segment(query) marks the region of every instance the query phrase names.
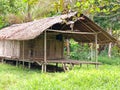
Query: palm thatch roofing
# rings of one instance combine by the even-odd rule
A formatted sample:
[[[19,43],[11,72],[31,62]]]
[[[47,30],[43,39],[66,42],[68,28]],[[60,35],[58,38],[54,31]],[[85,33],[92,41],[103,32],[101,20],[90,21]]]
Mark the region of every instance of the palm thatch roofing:
[[[115,42],[116,40],[109,34],[96,24],[86,16],[82,14],[76,19],[75,20],[77,13],[75,12],[67,14],[51,17],[45,18],[38,20],[37,20],[30,22],[19,24],[15,24],[7,27],[0,30],[0,40],[28,40],[36,38],[38,36],[44,32],[42,31],[48,30],[48,32],[52,32],[50,31],[52,30],[59,34],[62,33],[63,35],[64,36],[68,38],[73,38],[77,41],[82,42],[95,42],[95,35],[97,34],[98,43],[104,43]],[[74,22],[73,31],[69,32],[66,32],[71,30],[71,26],[70,22]],[[59,32],[59,31],[63,31],[64,32]],[[75,19],[74,21],[72,20]],[[75,33],[72,33],[73,32]]]

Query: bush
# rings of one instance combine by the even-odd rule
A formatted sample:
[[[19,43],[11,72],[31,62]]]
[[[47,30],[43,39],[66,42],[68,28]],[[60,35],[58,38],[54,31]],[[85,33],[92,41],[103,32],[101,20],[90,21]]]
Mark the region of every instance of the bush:
[[[112,55],[116,57],[120,57],[120,48],[118,46],[114,46],[112,49]]]
[[[73,40],[70,40],[70,48],[71,52],[70,53],[70,57],[71,59],[82,60],[88,60],[90,56],[89,50],[90,52],[88,44],[79,44]]]

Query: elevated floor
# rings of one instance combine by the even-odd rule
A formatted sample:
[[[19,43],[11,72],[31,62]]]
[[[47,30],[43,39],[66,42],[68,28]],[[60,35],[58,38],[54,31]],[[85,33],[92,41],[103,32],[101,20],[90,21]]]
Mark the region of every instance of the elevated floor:
[[[99,67],[97,66],[102,64],[99,62],[86,61],[74,60],[59,59],[53,60],[54,59],[49,59],[45,62],[44,63],[43,58],[33,58],[35,59],[32,58],[28,60],[24,60],[15,58],[11,58],[7,57],[8,58],[2,57],[1,56],[1,60],[2,62],[9,61],[15,61],[16,62],[16,66],[20,63],[18,62],[22,62],[24,67],[24,63],[29,63],[28,64],[29,69],[31,67],[31,63],[36,63],[41,66],[44,64],[48,65],[51,64],[56,64],[56,67],[58,67],[58,64],[61,64],[64,71],[66,71],[71,69],[75,66],[73,65],[78,65],[82,66],[82,64],[91,65],[95,65],[95,67]]]

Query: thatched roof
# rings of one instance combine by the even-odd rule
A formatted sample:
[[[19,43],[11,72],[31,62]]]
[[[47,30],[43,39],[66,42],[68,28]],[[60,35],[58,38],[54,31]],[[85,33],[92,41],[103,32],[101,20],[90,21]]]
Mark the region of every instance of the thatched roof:
[[[67,20],[68,22],[72,20],[74,17],[75,15],[76,17],[76,12],[73,13],[62,15],[51,17],[46,18],[30,22],[26,23],[19,24],[15,24],[8,27],[4,28],[0,30],[0,39],[3,40],[26,40],[33,39],[40,35],[44,30],[52,28],[52,29],[61,30],[65,31],[69,29],[70,31],[70,25],[69,25],[65,23],[63,23],[63,20]],[[102,29],[96,24],[87,17],[83,15],[81,15],[80,18],[77,19],[74,23],[74,32],[87,32],[98,33],[98,42],[100,43],[115,42],[116,40],[110,35]],[[68,37],[73,38],[77,41],[82,42],[94,42],[95,40],[95,36],[90,34],[86,35],[88,34],[77,34],[67,33],[69,34],[63,33],[63,35]]]

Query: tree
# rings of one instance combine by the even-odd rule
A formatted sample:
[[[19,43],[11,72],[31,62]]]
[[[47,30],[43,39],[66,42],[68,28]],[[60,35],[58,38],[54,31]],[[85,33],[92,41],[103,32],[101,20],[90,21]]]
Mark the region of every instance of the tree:
[[[23,0],[23,3],[24,1],[27,5],[27,17],[26,21],[31,21],[32,19],[31,13],[31,9],[34,5],[38,3],[39,0]]]
[[[56,11],[62,13],[64,12],[67,13],[71,11],[76,11],[78,12],[78,16],[82,13],[90,17],[91,19],[96,21],[94,17],[99,17],[103,16],[105,17],[101,19],[103,20],[101,20],[97,18],[98,24],[100,23],[105,29],[106,27],[112,36],[112,33],[111,33],[114,28],[114,31],[117,27],[117,30],[120,26],[120,25],[118,25],[120,22],[119,23],[120,15],[120,1],[118,0],[73,0],[75,1],[71,0],[58,0],[58,2],[56,2],[55,7]],[[108,56],[111,57],[111,44],[112,46],[111,42],[109,45],[108,52]],[[102,19],[106,18],[105,21]],[[67,1],[67,5],[66,3]],[[74,2],[74,6],[73,4]]]
[[[107,4],[102,7],[100,7],[104,10],[104,14],[103,12],[101,12],[95,15],[94,20],[100,25],[104,28],[107,29],[108,33],[110,33],[112,35],[113,30],[115,32],[120,29],[120,24],[119,26],[120,22],[119,23],[120,19],[120,12],[119,14],[120,10],[120,1],[116,0],[110,0],[108,4]],[[111,57],[112,52],[111,54],[112,49],[111,51],[112,47],[112,43],[109,43],[108,48],[108,57]]]

